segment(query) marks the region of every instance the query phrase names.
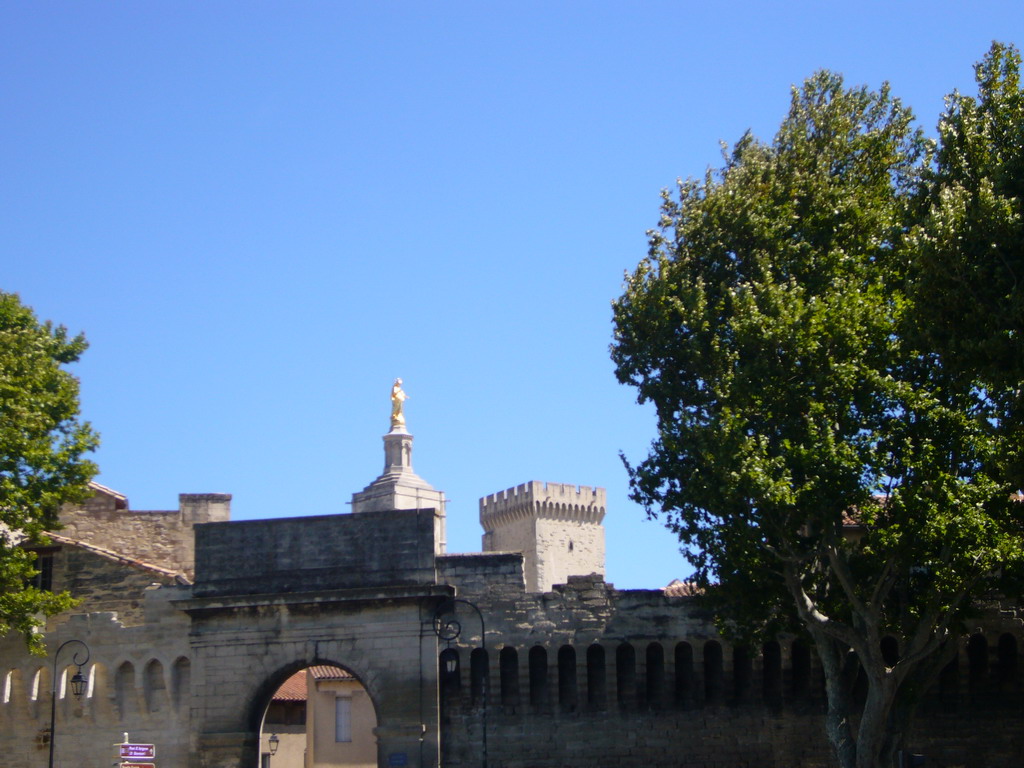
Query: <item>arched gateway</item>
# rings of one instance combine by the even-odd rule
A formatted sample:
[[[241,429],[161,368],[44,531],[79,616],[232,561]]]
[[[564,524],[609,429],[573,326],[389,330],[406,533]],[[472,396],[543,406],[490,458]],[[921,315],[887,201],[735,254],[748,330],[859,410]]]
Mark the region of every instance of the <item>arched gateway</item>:
[[[385,468],[380,477],[352,498],[352,514],[237,522],[215,522],[195,527],[195,581],[190,598],[175,605],[190,616],[193,664],[206,685],[193,693],[194,752],[202,768],[245,768],[258,765],[260,724],[271,694],[296,670],[314,665],[341,664],[358,678],[376,706],[378,765],[423,767],[438,765],[439,733],[436,660],[440,649],[432,621],[439,605],[454,596],[454,588],[437,582],[436,557],[444,553],[445,497],[414,473],[411,461],[413,436],[393,417],[391,431],[384,436]]]
[[[207,684],[192,694],[192,720],[196,723],[193,750],[203,768],[240,768],[258,765],[258,738],[262,716],[271,695],[286,678],[303,667],[324,664],[345,666],[361,681],[377,708],[378,765],[429,766],[438,764],[438,721],[436,664],[439,648],[432,621],[438,606],[452,595],[451,587],[435,583],[433,536],[440,515],[433,510],[396,510],[353,515],[210,524],[196,528],[196,581],[191,598],[176,603],[192,619],[191,642],[194,670]]]

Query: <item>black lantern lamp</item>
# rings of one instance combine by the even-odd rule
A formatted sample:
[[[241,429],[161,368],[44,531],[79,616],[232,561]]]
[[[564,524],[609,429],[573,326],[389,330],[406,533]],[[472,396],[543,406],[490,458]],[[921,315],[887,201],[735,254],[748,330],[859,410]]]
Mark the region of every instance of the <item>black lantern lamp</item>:
[[[90,659],[90,650],[84,642],[76,639],[66,641],[59,646],[53,657],[53,670],[51,678],[51,707],[49,751],[49,768],[53,768],[54,764],[56,733],[57,662],[61,652],[67,645],[74,645],[81,646],[73,653],[72,660],[79,670],[71,677],[70,684],[72,693],[78,700],[85,691],[88,682],[86,677],[82,674],[82,668]]]
[[[269,752],[271,756],[276,755],[279,747],[280,741],[279,736],[275,733],[269,737],[268,744],[269,748]]]
[[[79,666],[77,671],[72,677],[70,681],[70,686],[72,694],[76,697],[77,700],[80,700],[86,689],[88,682],[87,678],[82,675],[82,666]]]

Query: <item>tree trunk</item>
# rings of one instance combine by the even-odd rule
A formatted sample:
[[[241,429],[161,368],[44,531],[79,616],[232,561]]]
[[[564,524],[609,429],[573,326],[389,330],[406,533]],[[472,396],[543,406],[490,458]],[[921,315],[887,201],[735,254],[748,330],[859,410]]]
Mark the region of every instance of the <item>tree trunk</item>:
[[[855,740],[850,718],[858,714],[853,697],[854,684],[863,663],[852,652],[844,650],[836,641],[823,637],[816,640],[825,676],[828,707],[826,718],[826,733],[841,768],[893,768],[896,751],[904,747],[903,741],[920,697],[937,676],[939,671],[956,653],[957,646],[953,642],[941,652],[913,665],[911,669],[903,669],[901,675],[894,674],[880,659],[870,660],[864,667],[868,682],[867,698],[861,712]]]
[[[907,747],[906,738],[910,730],[910,726],[920,701],[948,663],[957,656],[959,644],[955,639],[944,644],[939,652],[924,660],[906,675],[895,694],[889,718],[887,733],[887,743],[883,746],[882,756],[884,765],[892,765],[896,752]]]
[[[850,717],[853,708],[851,695],[858,665],[854,665],[852,676],[847,652],[839,648],[835,640],[821,634],[814,638],[822,665],[825,678],[827,703],[826,722],[826,734],[839,764],[840,768],[858,768],[857,759],[857,747],[853,738]]]
[[[883,668],[866,670],[868,678],[868,693],[862,713],[858,730],[857,745],[857,768],[892,768],[892,741],[889,737],[892,725],[890,718],[897,690],[895,678]]]

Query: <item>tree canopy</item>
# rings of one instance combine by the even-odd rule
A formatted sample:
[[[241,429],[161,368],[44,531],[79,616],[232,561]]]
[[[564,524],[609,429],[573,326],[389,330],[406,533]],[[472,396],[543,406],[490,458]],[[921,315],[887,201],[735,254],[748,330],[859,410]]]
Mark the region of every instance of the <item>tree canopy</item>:
[[[994,417],[1005,430],[1024,438],[1024,401],[1020,385],[1024,377],[1024,196],[1024,96],[1020,84],[1021,54],[1013,47],[996,44],[975,69],[979,90],[977,98],[954,92],[939,123],[940,141],[936,166],[931,172],[926,215],[914,233],[913,249],[917,264],[913,289],[924,345],[942,356],[947,367],[976,382],[985,392]],[[1005,457],[1019,489],[1024,487],[1024,439],[1009,440]]]
[[[84,336],[70,337],[64,327],[39,322],[31,309],[23,305],[16,294],[0,292],[0,635],[12,630],[22,632],[33,649],[40,650],[41,642],[35,631],[42,619],[70,606],[68,595],[51,593],[33,586],[35,554],[25,546],[45,543],[44,531],[55,529],[61,504],[80,501],[87,495],[87,485],[97,468],[84,456],[97,446],[97,436],[88,424],[79,420],[79,381],[63,367],[77,360],[87,346]]]
[[[647,458],[629,469],[633,498],[676,533],[727,634],[742,641],[787,630],[809,634],[824,666],[828,703],[827,732],[843,768],[889,765],[921,690],[950,658],[972,597],[991,587],[1001,565],[1021,560],[1021,519],[1005,457],[1011,449],[999,397],[1020,384],[999,379],[1001,351],[993,352],[991,378],[973,375],[973,363],[956,352],[977,344],[950,336],[941,350],[921,325],[951,322],[941,304],[925,306],[934,290],[922,275],[939,258],[971,260],[972,254],[945,247],[956,238],[943,230],[943,206],[962,179],[994,175],[988,167],[954,171],[952,141],[1002,144],[1004,138],[965,123],[968,102],[955,95],[943,120],[937,165],[910,112],[887,89],[847,88],[838,74],[819,72],[794,91],[789,112],[770,145],[745,134],[719,167],[664,194],[659,228],[649,233],[649,251],[615,303],[612,354],[618,378],[655,406],[658,431]],[[1016,92],[1016,66],[996,47],[979,69],[982,106],[997,92]],[[979,204],[973,216],[1006,230],[1006,250],[1015,246],[1010,219],[994,224]],[[867,677],[867,702],[858,709],[852,691],[859,673]],[[901,657],[894,663],[881,652],[884,636],[897,637]],[[998,333],[969,302],[960,311],[977,314],[976,335]],[[1000,211],[1020,204],[1008,180],[992,182],[1009,200]],[[861,715],[856,733],[849,715]]]

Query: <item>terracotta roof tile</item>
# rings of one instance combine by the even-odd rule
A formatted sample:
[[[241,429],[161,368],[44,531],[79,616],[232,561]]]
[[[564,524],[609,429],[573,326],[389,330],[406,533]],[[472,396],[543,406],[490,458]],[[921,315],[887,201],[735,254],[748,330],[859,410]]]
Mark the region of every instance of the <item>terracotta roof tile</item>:
[[[686,597],[701,594],[702,590],[695,584],[691,582],[684,582],[677,579],[675,579],[662,590],[665,595],[671,597]]]
[[[272,698],[273,701],[307,701],[306,676],[306,670],[300,670],[287,679],[278,689],[274,694]]]
[[[300,670],[287,679],[277,690],[272,697],[272,701],[307,701],[307,686],[306,675],[308,671],[315,680],[354,680],[354,676],[346,670],[340,667],[325,665],[315,665],[306,669]]]
[[[315,680],[348,680],[355,679],[351,673],[344,669],[339,667],[323,665],[316,665],[309,668]]]

